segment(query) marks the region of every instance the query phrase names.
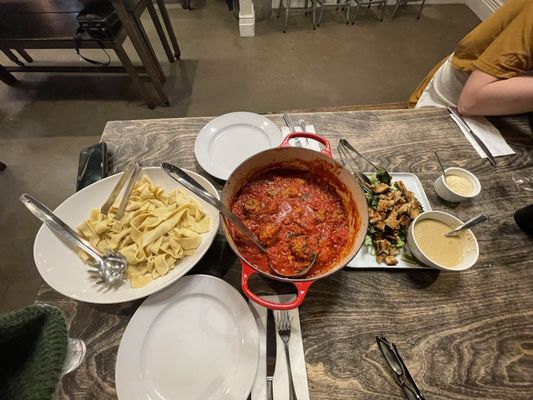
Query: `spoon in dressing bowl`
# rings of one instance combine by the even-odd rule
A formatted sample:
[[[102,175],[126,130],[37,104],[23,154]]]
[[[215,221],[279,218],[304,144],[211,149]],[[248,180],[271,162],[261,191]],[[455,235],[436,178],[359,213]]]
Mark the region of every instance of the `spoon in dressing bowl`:
[[[474,226],[478,224],[489,220],[488,216],[484,214],[480,214],[480,215],[469,220],[463,224],[452,230],[444,234],[445,237],[451,237],[456,235],[461,231],[465,229],[467,229]]]
[[[442,172],[444,182],[446,182],[446,171],[443,165],[439,156],[438,155],[437,151],[434,151],[435,157],[436,155],[437,160]]]
[[[312,254],[308,265],[294,273],[289,274],[274,267],[270,262],[268,255],[267,248],[263,245],[255,234],[243,223],[241,219],[219,200],[203,188],[182,169],[170,163],[162,163],[160,167],[172,178],[212,206],[217,209],[227,218],[265,254],[270,268],[278,275],[288,277],[298,277],[303,275],[309,271],[314,264],[317,257],[316,253]]]

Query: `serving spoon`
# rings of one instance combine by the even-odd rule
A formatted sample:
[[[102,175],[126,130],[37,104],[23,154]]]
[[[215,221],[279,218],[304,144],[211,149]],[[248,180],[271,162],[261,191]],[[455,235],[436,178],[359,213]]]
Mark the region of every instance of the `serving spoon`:
[[[108,249],[104,255],[87,241],[81,237],[70,227],[43,204],[32,196],[25,193],[20,196],[21,202],[28,208],[30,212],[39,219],[51,229],[73,245],[87,253],[94,261],[91,265],[97,268],[97,275],[108,284],[115,285],[123,282],[125,273],[127,266],[127,260],[122,254]]]
[[[314,264],[317,257],[316,253],[313,253],[309,264],[295,273],[291,274],[281,271],[272,265],[269,260],[267,250],[257,237],[241,220],[238,216],[213,195],[206,191],[182,169],[170,163],[161,163],[162,169],[172,178],[212,206],[217,209],[227,218],[265,254],[270,267],[277,275],[288,277],[296,277],[301,276],[308,272]]]
[[[484,214],[480,214],[480,215],[469,220],[463,224],[452,230],[444,234],[445,237],[449,237],[457,235],[461,230],[467,229],[474,226],[478,224],[489,220],[488,216]]]

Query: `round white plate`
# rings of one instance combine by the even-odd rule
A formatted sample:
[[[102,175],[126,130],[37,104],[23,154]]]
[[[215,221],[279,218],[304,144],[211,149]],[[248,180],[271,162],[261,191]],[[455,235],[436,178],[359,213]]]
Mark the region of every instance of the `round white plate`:
[[[227,283],[215,277],[204,275],[190,275],[183,278],[173,286],[145,300],[133,316],[124,333],[118,350],[115,374],[118,399],[131,400],[242,400],[250,393],[256,373],[259,357],[258,331],[254,317],[246,302],[239,292]]]
[[[220,221],[218,211],[196,196],[190,193],[202,206],[204,210],[211,218],[211,225],[209,231],[202,235],[202,242],[193,255],[182,258],[168,274],[157,279],[142,288],[131,288],[128,281],[116,288],[111,288],[102,283],[98,283],[89,272],[90,268],[80,259],[74,249],[70,247],[53,233],[49,228],[44,225],[38,231],[34,245],[34,259],[39,272],[48,285],[64,295],[79,301],[107,304],[125,302],[145,297],[166,287],[184,275],[198,262],[208,249],[216,236]],[[91,185],[74,194],[55,209],[54,213],[71,227],[75,229],[88,218],[91,209],[101,207],[115,186],[122,172],[106,178]],[[142,173],[168,191],[181,186],[164,172],[160,167],[143,168]],[[191,176],[213,195],[219,197],[217,191],[208,180],[193,172],[188,171]]]
[[[238,165],[251,156],[265,150],[278,146],[282,140],[282,134],[279,128],[266,117],[251,112],[233,112],[215,118],[202,128],[195,141],[195,156],[201,167],[214,177],[226,180]]]

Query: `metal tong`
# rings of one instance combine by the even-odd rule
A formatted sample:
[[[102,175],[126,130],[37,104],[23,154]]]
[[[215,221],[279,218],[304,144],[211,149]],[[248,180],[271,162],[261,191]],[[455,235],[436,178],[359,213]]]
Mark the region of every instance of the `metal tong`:
[[[338,144],[337,148],[340,155],[340,159],[343,166],[351,171],[353,176],[358,182],[364,192],[368,193],[372,193],[372,184],[369,178],[355,167],[358,164],[352,154],[347,150],[345,144],[344,146],[342,142],[346,140],[342,139]]]
[[[141,171],[141,165],[137,162],[133,162],[128,165],[111,193],[106,201],[102,206],[100,210],[101,213],[107,215],[111,206],[112,206],[124,186],[128,180],[128,183],[114,219],[121,219],[124,215],[132,191],[134,186],[137,181]]]

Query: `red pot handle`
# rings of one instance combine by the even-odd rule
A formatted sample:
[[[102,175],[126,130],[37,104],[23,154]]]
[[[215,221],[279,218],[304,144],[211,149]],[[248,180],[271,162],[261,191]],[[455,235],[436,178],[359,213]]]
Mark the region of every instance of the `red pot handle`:
[[[302,137],[311,139],[319,142],[325,147],[320,152],[333,159],[332,153],[331,146],[327,139],[319,135],[313,133],[303,132],[293,132],[288,134],[279,146],[280,147],[290,147],[289,141],[294,138]]]
[[[315,282],[313,281],[305,281],[291,282],[297,287],[297,295],[295,299],[288,303],[277,303],[266,300],[260,297],[251,291],[248,285],[248,281],[252,275],[258,272],[243,261],[241,261],[242,270],[241,287],[246,296],[255,302],[269,309],[276,310],[288,310],[296,308],[300,306],[304,299],[310,286]]]

